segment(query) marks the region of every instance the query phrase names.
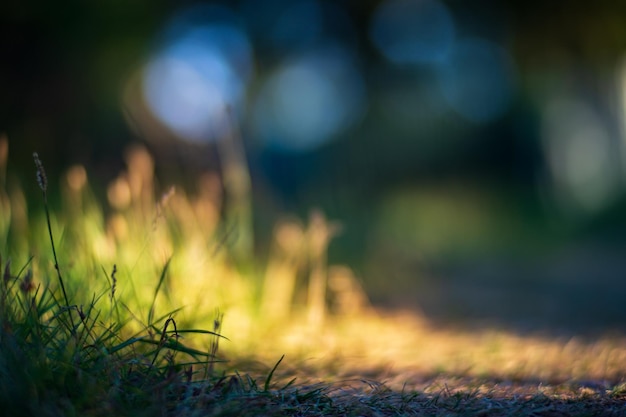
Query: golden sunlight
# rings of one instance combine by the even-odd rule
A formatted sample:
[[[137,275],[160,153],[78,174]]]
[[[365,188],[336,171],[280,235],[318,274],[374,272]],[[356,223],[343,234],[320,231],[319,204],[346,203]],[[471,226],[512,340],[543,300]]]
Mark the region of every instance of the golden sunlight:
[[[573,337],[557,337],[539,334],[520,335],[510,330],[485,327],[474,329],[437,325],[415,311],[386,311],[372,307],[357,274],[348,266],[328,263],[327,253],[330,242],[341,231],[341,226],[315,209],[306,221],[284,218],[275,225],[267,261],[242,270],[224,239],[220,213],[231,209],[224,198],[219,178],[213,174],[200,177],[197,193],[188,195],[181,189],[172,188],[160,196],[155,193],[154,161],[146,149],[135,147],[127,153],[128,169],[114,179],[107,189],[108,207],[103,207],[90,197],[88,177],[84,166],[70,167],[65,176],[70,192],[62,193],[66,206],[73,202],[72,215],[58,215],[52,228],[65,233],[61,245],[73,259],[62,259],[71,287],[86,287],[95,294],[106,294],[114,284],[110,297],[121,303],[138,319],[129,329],[140,329],[143,318],[166,317],[174,310],[178,328],[213,328],[217,308],[224,313],[220,332],[229,339],[220,345],[220,356],[237,364],[253,358],[265,364],[273,363],[284,354],[291,359],[281,372],[300,375],[307,380],[318,378],[344,379],[365,374],[399,389],[406,385],[417,388],[435,376],[483,378],[520,381],[548,381],[591,380],[616,384],[626,373],[626,342],[623,337],[609,336],[589,340]],[[25,199],[13,190],[10,209],[2,212],[3,223],[9,221],[14,231],[28,228]],[[32,268],[35,278],[51,267],[48,261],[38,258]],[[188,337],[187,343],[206,349],[207,340]],[[114,283],[101,279],[103,271],[115,270]],[[29,245],[36,247],[43,239],[40,233]],[[25,248],[26,243],[16,239],[14,248]],[[6,194],[0,194],[0,203],[7,204]]]

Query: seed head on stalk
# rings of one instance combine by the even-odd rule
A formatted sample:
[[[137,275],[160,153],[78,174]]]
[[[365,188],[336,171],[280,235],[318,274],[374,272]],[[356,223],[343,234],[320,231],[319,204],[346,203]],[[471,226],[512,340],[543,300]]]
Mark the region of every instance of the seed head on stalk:
[[[49,235],[54,259],[54,264],[57,274],[70,320],[71,325],[70,330],[73,335],[76,335],[76,330],[67,294],[61,274],[56,253],[49,212],[47,201],[47,194],[48,182],[44,167],[37,152],[33,152],[33,157],[37,172],[37,181],[43,193],[44,201],[44,206]]]

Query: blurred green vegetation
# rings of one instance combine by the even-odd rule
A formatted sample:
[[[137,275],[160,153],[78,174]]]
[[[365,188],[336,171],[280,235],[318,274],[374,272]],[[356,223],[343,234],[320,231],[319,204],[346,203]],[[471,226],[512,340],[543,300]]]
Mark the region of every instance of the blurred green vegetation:
[[[120,173],[132,165],[123,159],[128,145],[142,142],[154,159],[156,177],[144,185],[154,197],[141,204],[154,205],[174,182],[189,201],[204,201],[216,188],[226,193],[213,216],[227,221],[218,230],[205,230],[203,247],[188,241],[184,225],[169,225],[166,241],[172,251],[185,254],[171,265],[180,276],[194,276],[184,257],[213,246],[234,245],[248,233],[259,259],[273,251],[277,224],[292,215],[303,234],[313,208],[344,226],[328,247],[329,263],[350,265],[374,304],[419,308],[429,317],[444,320],[477,319],[519,326],[565,326],[601,329],[622,327],[625,308],[618,295],[623,293],[624,205],[624,142],[626,6],[620,2],[531,2],[391,1],[271,1],[263,8],[244,0],[176,5],[167,1],[54,5],[43,1],[0,5],[2,63],[0,67],[0,129],[9,138],[2,179],[7,191],[2,213],[11,205],[11,224],[4,247],[19,264],[27,254],[40,254],[41,236],[22,237],[41,229],[42,220],[27,209],[38,192],[33,179],[31,154],[36,149],[45,160],[51,178],[62,178],[69,167],[84,166],[91,186],[78,200],[67,186],[50,201],[61,214],[57,226],[63,248],[86,248],[74,254],[77,263],[90,262],[94,271],[115,261],[130,274],[141,251],[164,262],[168,251],[153,247],[161,238],[115,242],[134,247],[112,250],[106,240],[115,228],[116,207],[100,207]],[[227,129],[202,142],[192,142],[161,118],[145,90],[150,67],[185,38],[185,27],[229,30],[203,40],[240,79],[236,95]],[[407,21],[416,46],[426,32],[440,40],[399,63],[391,45],[397,37],[385,19],[402,24],[394,9],[419,10]],[[418,32],[410,25],[429,13],[451,31]],[[251,188],[235,191],[227,176],[240,174],[244,168]],[[132,226],[154,220],[138,210],[125,233],[138,237]],[[484,71],[480,63],[488,59],[501,66],[501,73]],[[460,49],[440,62],[435,47]],[[241,139],[232,152],[222,146],[232,136]],[[320,143],[294,146],[295,137]],[[243,262],[228,267],[236,270],[250,268]],[[259,297],[260,288],[241,297]],[[242,211],[235,217],[231,208],[238,204]],[[232,293],[214,287],[210,294]],[[235,55],[223,53],[225,43]],[[199,178],[213,178],[199,186]]]

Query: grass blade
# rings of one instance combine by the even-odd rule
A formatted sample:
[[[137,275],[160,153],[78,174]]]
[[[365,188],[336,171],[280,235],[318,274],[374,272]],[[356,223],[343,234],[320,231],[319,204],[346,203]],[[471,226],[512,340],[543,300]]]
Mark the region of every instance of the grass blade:
[[[210,355],[206,352],[205,352],[188,347],[177,341],[170,339],[164,342],[148,339],[141,339],[140,342],[150,344],[180,352],[188,354],[192,356],[200,356],[209,357]]]
[[[133,337],[117,345],[108,348],[108,353],[112,354],[136,343],[136,342],[143,341],[144,337]]]
[[[169,330],[164,333],[173,333],[175,332],[179,334],[184,333],[209,334],[207,335],[211,335],[214,336],[231,341],[228,338],[218,333],[211,331],[199,329],[190,329],[186,330],[179,330],[175,331],[173,330]]]
[[[285,357],[284,353],[274,366],[270,372],[268,376],[265,381],[264,388],[264,392],[268,392],[272,377],[277,368],[284,358]]]
[[[152,324],[152,319],[154,315],[156,300],[161,288],[161,287],[165,280],[167,273],[172,257],[169,257],[165,264],[163,268],[157,285],[155,291],[150,308],[148,319],[148,324]]]

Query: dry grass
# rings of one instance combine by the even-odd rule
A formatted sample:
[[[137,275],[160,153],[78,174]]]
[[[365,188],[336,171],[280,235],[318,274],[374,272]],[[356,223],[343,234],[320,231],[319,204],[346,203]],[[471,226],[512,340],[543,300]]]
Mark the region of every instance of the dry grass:
[[[267,269],[239,265],[229,250],[229,229],[220,219],[223,202],[217,177],[209,175],[199,180],[197,193],[188,195],[174,188],[159,196],[155,194],[154,163],[145,150],[137,148],[128,154],[128,169],[108,187],[106,207],[93,197],[84,167],[71,167],[61,182],[62,208],[51,213],[49,222],[39,209],[30,213],[21,188],[7,186],[5,138],[0,140],[0,254],[3,273],[0,371],[5,382],[0,384],[0,404],[12,415],[111,415],[227,416],[231,415],[368,416],[415,415],[505,416],[626,415],[626,338],[616,335],[591,340],[524,334],[486,328],[472,330],[437,327],[412,312],[375,312],[349,267],[326,264],[326,249],[338,226],[315,211],[307,221],[285,220],[276,226]],[[55,272],[56,258],[49,255],[49,229],[57,244],[58,263],[68,292],[58,287],[62,277]],[[224,340],[194,329],[209,329],[230,339]]]

